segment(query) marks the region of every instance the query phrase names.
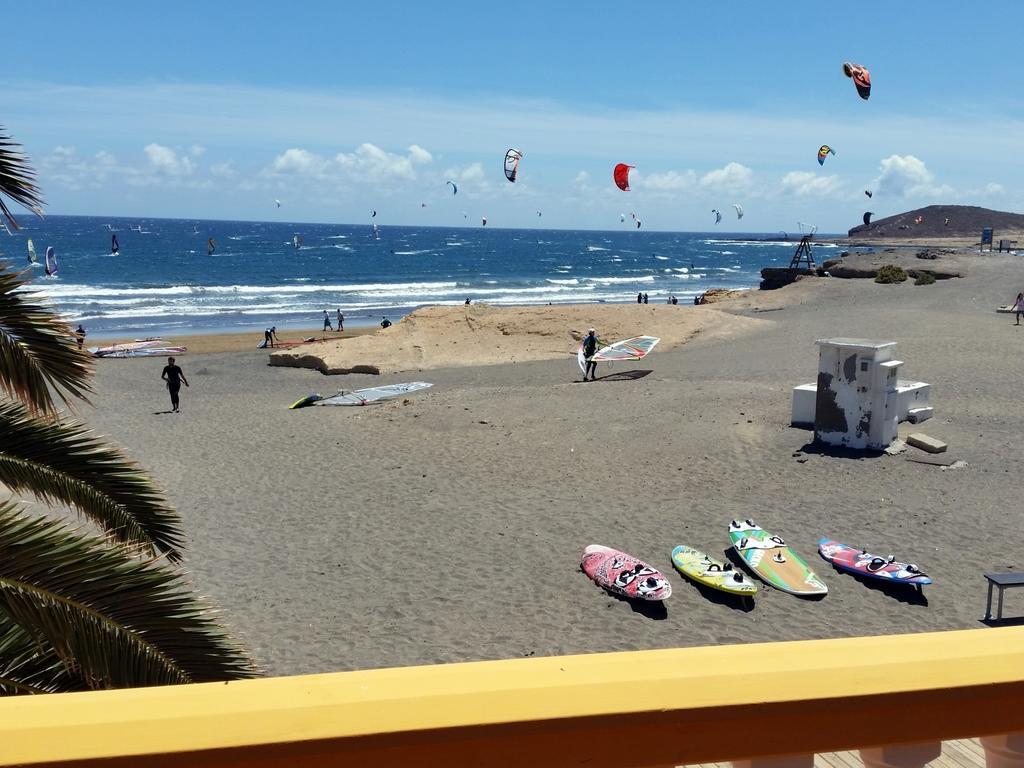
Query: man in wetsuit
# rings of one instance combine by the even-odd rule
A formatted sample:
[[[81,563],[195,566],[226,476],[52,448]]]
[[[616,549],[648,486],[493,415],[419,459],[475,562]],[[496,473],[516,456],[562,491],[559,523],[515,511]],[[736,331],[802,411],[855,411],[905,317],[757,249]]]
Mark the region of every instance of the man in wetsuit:
[[[183,373],[182,369],[175,364],[175,358],[169,356],[168,363],[163,369],[161,378],[165,381],[170,395],[172,406],[172,412],[179,413],[179,399],[178,395],[182,381],[187,388],[189,384]]]
[[[274,347],[274,341],[279,340],[276,335],[276,326],[273,326],[265,330],[264,347]]]
[[[592,359],[598,348],[598,341],[594,327],[590,328],[587,335],[583,341],[582,349],[586,364],[583,381],[587,381],[587,375],[589,372],[592,382],[596,377],[596,362]]]

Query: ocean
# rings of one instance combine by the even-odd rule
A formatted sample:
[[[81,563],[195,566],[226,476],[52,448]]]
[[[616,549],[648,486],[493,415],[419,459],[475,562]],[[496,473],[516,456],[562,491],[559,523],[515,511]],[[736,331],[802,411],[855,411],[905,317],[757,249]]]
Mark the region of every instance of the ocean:
[[[341,309],[350,325],[377,324],[384,314],[394,321],[421,305],[460,305],[467,299],[497,306],[636,301],[637,292],[647,292],[651,302],[663,303],[673,294],[683,306],[708,288],[756,288],[762,266],[787,266],[797,244],[779,234],[681,233],[637,231],[629,219],[616,232],[470,227],[418,227],[347,225],[54,216],[41,220],[23,216],[23,229],[11,237],[0,236],[0,255],[19,269],[27,265],[27,238],[32,238],[41,261],[47,246],[53,246],[60,270],[49,279],[41,268],[33,268],[33,287],[41,290],[71,324],[83,323],[91,336],[178,334],[257,331],[274,324],[280,329],[322,328],[322,311]],[[111,255],[111,234],[119,239],[120,255]],[[821,261],[837,247],[821,242]],[[208,239],[214,240],[215,252],[208,256]]]

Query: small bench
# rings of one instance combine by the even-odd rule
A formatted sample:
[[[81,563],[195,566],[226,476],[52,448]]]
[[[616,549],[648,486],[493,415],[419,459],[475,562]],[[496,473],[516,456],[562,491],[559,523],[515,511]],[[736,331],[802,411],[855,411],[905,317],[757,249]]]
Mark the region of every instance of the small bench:
[[[998,588],[999,592],[998,597],[997,612],[994,621],[1002,621],[1004,589],[1024,586],[1024,573],[985,573],[984,575],[988,582],[987,608],[984,620],[994,620],[991,614],[993,587]]]

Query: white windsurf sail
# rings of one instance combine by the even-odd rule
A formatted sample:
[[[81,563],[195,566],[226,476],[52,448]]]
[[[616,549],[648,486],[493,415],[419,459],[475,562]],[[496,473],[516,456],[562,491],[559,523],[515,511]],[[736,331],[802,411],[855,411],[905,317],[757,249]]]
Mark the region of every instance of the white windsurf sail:
[[[417,391],[431,387],[432,383],[422,382],[410,382],[363,389],[347,392],[340,392],[336,395],[319,400],[314,405],[362,406],[370,403],[399,397]]]
[[[30,237],[27,242],[28,254],[28,263],[34,265],[38,265],[38,260],[36,250],[33,242]]]
[[[45,271],[48,276],[56,276],[58,271],[58,266],[54,250],[52,246],[48,246],[45,253]]]
[[[647,356],[660,341],[659,337],[645,336],[640,336],[617,342],[602,348],[595,353],[592,359],[596,361],[613,361],[638,360]]]

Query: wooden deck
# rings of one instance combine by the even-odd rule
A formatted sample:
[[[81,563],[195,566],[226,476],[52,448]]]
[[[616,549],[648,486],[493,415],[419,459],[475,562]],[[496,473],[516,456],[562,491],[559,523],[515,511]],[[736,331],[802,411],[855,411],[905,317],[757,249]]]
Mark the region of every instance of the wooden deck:
[[[928,764],[930,768],[983,768],[985,764],[985,755],[978,738],[943,742],[941,757]],[[858,752],[852,751],[817,754],[814,763],[815,768],[864,768]],[[731,763],[709,763],[687,766],[684,768],[731,768]]]

